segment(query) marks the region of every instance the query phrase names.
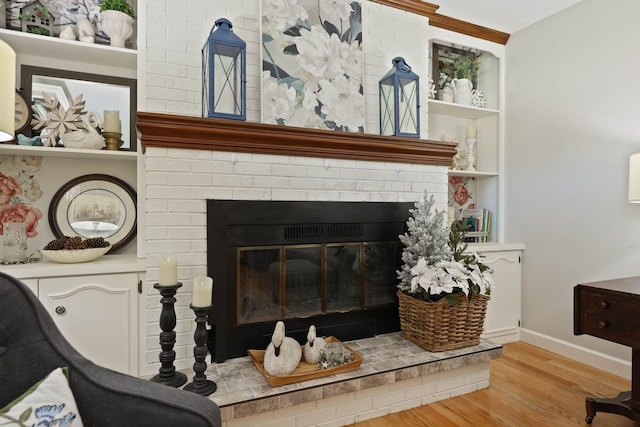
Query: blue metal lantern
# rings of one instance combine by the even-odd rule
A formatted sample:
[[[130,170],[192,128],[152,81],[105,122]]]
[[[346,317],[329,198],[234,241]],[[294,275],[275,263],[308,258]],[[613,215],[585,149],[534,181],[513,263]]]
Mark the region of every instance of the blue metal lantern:
[[[397,57],[392,60],[393,67],[379,82],[380,122],[380,134],[418,138],[420,134],[419,101],[419,76],[411,71],[411,67],[401,57]]]
[[[246,43],[232,32],[232,25],[229,20],[222,18],[216,21],[202,50],[203,83],[202,98],[202,116],[242,120],[246,120]]]

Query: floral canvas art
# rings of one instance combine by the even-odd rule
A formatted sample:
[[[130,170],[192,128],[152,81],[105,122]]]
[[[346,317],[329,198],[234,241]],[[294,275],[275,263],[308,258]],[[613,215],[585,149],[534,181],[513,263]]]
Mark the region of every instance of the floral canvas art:
[[[43,211],[32,205],[43,197],[43,193],[36,175],[42,166],[42,157],[36,156],[0,156],[0,235],[3,231],[2,224],[9,222],[26,222],[27,237],[31,238],[38,235],[37,229],[39,220],[43,219]]]
[[[457,218],[462,209],[471,208],[475,208],[475,203],[471,189],[474,184],[475,178],[471,177],[450,176],[448,180],[448,194],[449,206],[454,208],[457,214]]]
[[[262,111],[264,123],[364,133],[365,112],[363,86],[362,15],[361,5],[357,1],[343,0],[263,0],[262,5],[262,71]]]

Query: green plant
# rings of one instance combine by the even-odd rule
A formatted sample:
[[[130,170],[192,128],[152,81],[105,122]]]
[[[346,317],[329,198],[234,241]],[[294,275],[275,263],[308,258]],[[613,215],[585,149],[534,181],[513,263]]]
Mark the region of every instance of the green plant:
[[[440,73],[438,81],[438,88],[442,90],[443,89],[448,85],[451,84],[451,77],[445,73],[441,72]]]
[[[471,52],[467,52],[466,54],[460,56],[455,62],[455,74],[458,79],[465,78],[474,81],[477,79],[478,68],[479,64],[479,60],[478,55]]]
[[[27,32],[33,34],[41,35],[46,36],[50,36],[50,31],[45,28],[40,27],[36,26],[28,26],[27,28]]]
[[[131,17],[131,18],[136,19],[136,15],[133,9],[126,0],[103,0],[101,4],[101,11],[112,10],[119,11],[125,13]]]

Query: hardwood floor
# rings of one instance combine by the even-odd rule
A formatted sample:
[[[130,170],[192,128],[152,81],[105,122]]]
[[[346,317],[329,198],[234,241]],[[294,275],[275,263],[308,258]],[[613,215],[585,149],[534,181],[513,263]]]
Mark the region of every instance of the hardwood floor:
[[[492,360],[490,371],[490,388],[480,391],[355,424],[356,427],[409,427],[430,426],[434,427],[463,426],[507,426],[511,427],[528,426],[585,426],[585,396],[614,397],[621,391],[630,390],[630,381],[522,342],[504,344],[502,359]],[[627,427],[639,425],[620,415],[597,413],[592,427]]]

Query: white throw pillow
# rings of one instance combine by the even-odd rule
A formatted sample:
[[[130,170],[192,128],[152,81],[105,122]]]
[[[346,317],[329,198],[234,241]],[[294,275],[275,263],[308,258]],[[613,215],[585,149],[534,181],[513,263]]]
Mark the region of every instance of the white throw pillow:
[[[19,397],[0,410],[0,424],[36,426],[41,427],[84,427],[78,411],[77,406],[64,371],[67,368],[57,368]]]

